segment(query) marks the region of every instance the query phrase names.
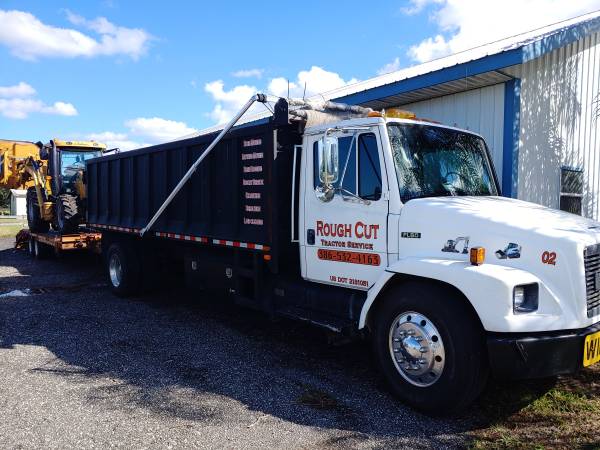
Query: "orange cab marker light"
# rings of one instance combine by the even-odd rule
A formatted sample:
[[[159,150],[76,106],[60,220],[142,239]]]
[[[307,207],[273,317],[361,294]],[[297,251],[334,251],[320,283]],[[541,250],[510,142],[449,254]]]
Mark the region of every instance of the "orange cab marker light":
[[[263,257],[265,261],[269,261],[271,260],[271,256],[270,254],[267,254],[263,255]]]
[[[483,264],[485,259],[485,248],[481,247],[474,247],[470,249],[470,263],[473,265],[478,266]]]
[[[409,119],[416,119],[416,114],[410,111],[403,110],[396,108],[391,108],[384,111],[384,115],[386,118]]]

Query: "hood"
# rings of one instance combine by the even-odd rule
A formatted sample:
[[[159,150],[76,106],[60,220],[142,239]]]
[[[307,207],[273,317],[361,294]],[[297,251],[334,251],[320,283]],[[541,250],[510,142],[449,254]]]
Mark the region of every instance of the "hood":
[[[500,197],[438,197],[412,200],[406,203],[400,213],[398,235],[399,249],[398,258],[415,257],[451,260],[469,261],[469,249],[476,246],[484,248],[486,253],[484,264],[495,264],[525,271],[540,279],[548,293],[556,300],[556,307],[564,311],[571,310],[572,316],[586,320],[586,292],[584,258],[584,248],[600,243],[600,223],[565,212],[518,200]]]
[[[600,239],[600,223],[580,216],[549,208],[533,203],[502,197],[437,197],[433,198],[416,199],[408,202],[401,212],[401,216],[408,219],[425,218],[435,222],[442,228],[446,227],[460,229],[460,224],[466,228],[462,231],[478,234],[489,232],[497,232],[508,235],[512,238],[517,239],[524,234],[543,236],[552,239],[556,238],[563,239],[585,246],[598,243]]]

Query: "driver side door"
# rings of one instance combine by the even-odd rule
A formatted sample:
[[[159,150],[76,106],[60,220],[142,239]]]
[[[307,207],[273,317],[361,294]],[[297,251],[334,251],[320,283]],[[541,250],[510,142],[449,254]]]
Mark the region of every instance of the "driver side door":
[[[387,241],[388,196],[388,182],[381,152],[381,140],[378,127],[372,127],[353,133],[332,133],[338,139],[338,153],[337,157],[339,178],[333,184],[335,192],[330,200],[325,200],[315,192],[321,184],[319,174],[319,141],[322,135],[308,136],[305,147],[306,151],[303,198],[304,202],[304,233],[300,243],[304,258],[303,276],[311,281],[364,290],[372,286],[388,264]]]

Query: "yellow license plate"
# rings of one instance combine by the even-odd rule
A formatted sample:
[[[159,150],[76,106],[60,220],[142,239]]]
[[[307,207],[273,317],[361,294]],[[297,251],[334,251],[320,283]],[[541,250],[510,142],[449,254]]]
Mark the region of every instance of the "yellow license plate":
[[[596,332],[585,337],[584,347],[583,366],[586,367],[596,363],[600,361],[600,332]]]

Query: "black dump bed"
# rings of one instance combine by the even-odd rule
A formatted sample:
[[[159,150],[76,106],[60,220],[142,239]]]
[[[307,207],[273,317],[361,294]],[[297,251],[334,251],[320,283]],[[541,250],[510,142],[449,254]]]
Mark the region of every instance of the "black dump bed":
[[[147,234],[153,236],[160,232],[201,238],[225,240],[276,247],[278,242],[289,242],[293,145],[299,144],[300,135],[293,125],[275,126],[270,122],[260,125],[239,127],[229,132],[204,161]],[[92,226],[133,232],[146,226],[155,213],[192,164],[216,137],[216,133],[94,159],[87,162],[88,210],[88,223]]]

